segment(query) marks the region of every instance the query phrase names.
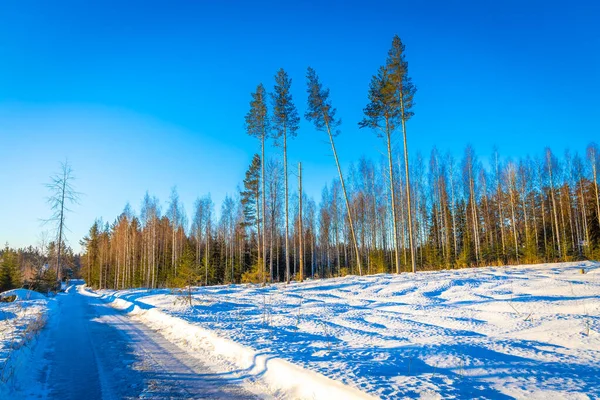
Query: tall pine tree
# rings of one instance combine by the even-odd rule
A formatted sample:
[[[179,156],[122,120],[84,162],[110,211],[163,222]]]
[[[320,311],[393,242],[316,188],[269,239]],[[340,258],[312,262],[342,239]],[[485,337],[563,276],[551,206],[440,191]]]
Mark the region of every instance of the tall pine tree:
[[[262,219],[266,221],[265,214],[266,205],[265,192],[265,141],[269,134],[269,126],[268,113],[266,101],[266,92],[262,83],[257,86],[256,92],[251,94],[252,98],[249,111],[245,118],[247,133],[251,136],[258,138],[261,144],[261,156],[260,160],[261,168],[261,183],[262,187],[261,208]],[[262,238],[261,235],[260,223],[258,226],[258,233],[259,237],[262,242],[262,257],[261,254],[261,247],[259,243],[259,260],[262,264],[263,285],[266,281],[266,238],[264,224],[262,228]]]
[[[351,210],[341,168],[340,166],[334,141],[334,137],[339,134],[338,128],[342,121],[336,118],[336,110],[332,105],[329,99],[329,89],[323,87],[314,69],[308,66],[307,75],[308,109],[305,114],[305,118],[309,121],[313,122],[317,130],[327,132],[338,171],[346,206],[350,229],[355,251],[359,274],[362,275],[361,261],[354,226]]]
[[[292,81],[284,70],[280,69],[275,76],[275,83],[274,92],[272,96],[273,109],[272,124],[274,131],[274,138],[283,146],[284,172],[285,200],[285,250],[286,280],[289,284],[290,276],[289,243],[289,196],[288,183],[287,160],[287,140],[288,136],[291,138],[296,137],[299,126],[299,118],[297,110],[293,102],[291,91],[291,85]]]
[[[381,66],[377,74],[372,77],[370,84],[368,96],[369,102],[363,111],[365,115],[363,119],[359,124],[359,128],[370,128],[376,131],[377,136],[385,138],[387,145],[389,178],[391,204],[392,222],[393,229],[392,234],[394,246],[394,257],[396,269],[396,273],[400,273],[400,264],[398,238],[396,200],[392,154],[392,135],[395,131],[400,118],[400,109],[397,102],[396,91],[393,79],[388,68]]]
[[[397,107],[402,129],[404,149],[406,197],[408,216],[409,240],[411,259],[412,272],[416,272],[416,268],[415,247],[413,229],[413,221],[411,197],[408,151],[406,129],[406,121],[412,117],[414,113],[412,112],[413,100],[416,89],[411,79],[408,75],[408,62],[406,61],[404,53],[405,47],[398,35],[395,35],[392,42],[392,46],[388,54],[386,66],[391,84],[395,89],[394,93],[396,98],[395,106]]]

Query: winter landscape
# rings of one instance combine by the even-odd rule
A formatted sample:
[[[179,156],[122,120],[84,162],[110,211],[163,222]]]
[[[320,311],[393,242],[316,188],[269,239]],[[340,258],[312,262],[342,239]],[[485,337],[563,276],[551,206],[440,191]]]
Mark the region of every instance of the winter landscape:
[[[600,78],[599,6],[594,2],[395,2],[169,2],[109,2],[7,2],[0,17],[0,218],[0,400],[107,399],[600,399],[600,148],[597,143]]]
[[[531,398],[584,399],[600,397],[600,263],[577,262],[525,266],[493,267],[421,273],[417,276],[380,274],[366,277],[351,276],[291,284],[194,287],[189,291],[166,289],[142,289],[90,291],[81,281],[74,281],[65,294],[49,300],[35,299],[11,303],[0,308],[9,329],[1,331],[2,374],[7,384],[2,395],[47,398],[59,394],[57,386],[37,383],[33,376],[43,373],[53,380],[69,382],[70,370],[51,370],[57,366],[41,347],[66,345],[61,335],[69,336],[68,347],[79,341],[72,336],[92,338],[103,328],[102,336],[84,347],[89,351],[68,356],[99,367],[100,391],[105,398],[133,397],[150,398],[172,397],[231,398],[435,398]],[[37,329],[39,317],[48,318],[55,319],[33,346],[17,342],[30,339],[18,332]],[[102,310],[92,311],[94,319],[85,320],[77,301]],[[79,394],[83,397],[90,388],[89,382],[80,382]],[[111,344],[112,336],[122,344],[122,348]],[[172,363],[185,365],[162,370]],[[124,365],[132,365],[131,371],[124,374]],[[147,364],[146,354],[151,354],[152,365]],[[59,331],[66,324],[69,332]],[[94,322],[108,327],[93,327]],[[75,319],[66,323],[60,319]]]

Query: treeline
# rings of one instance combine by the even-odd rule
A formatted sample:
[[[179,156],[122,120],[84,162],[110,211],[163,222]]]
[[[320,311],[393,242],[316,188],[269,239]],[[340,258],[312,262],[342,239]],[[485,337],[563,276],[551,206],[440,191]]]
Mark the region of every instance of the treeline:
[[[53,241],[48,243],[42,240],[42,243],[36,247],[30,246],[23,248],[10,248],[7,243],[4,249],[0,249],[0,292],[11,289],[24,287],[42,292],[56,289],[57,276],[56,278],[57,249],[56,242]],[[73,253],[71,247],[63,244],[63,256],[61,262],[62,268],[68,276],[73,276],[77,274],[79,270],[79,256]]]
[[[147,194],[137,216],[128,205],[113,224],[96,221],[83,241],[83,275],[92,286],[119,288],[135,286],[153,287],[252,281],[256,282],[302,280],[304,276],[328,277],[349,274],[413,271],[428,269],[597,258],[600,253],[600,202],[597,173],[599,168],[598,146],[590,143],[584,155],[566,153],[559,158],[548,149],[538,156],[515,160],[503,159],[496,150],[485,164],[479,161],[473,149],[468,146],[460,159],[435,149],[427,156],[408,157],[407,123],[413,115],[413,104],[416,88],[409,76],[404,44],[395,36],[385,62],[371,79],[364,115],[358,126],[374,131],[386,144],[387,154],[379,160],[362,159],[343,173],[335,147],[341,124],[326,89],[312,67],[307,70],[307,111],[304,117],[329,139],[339,176],[323,189],[319,205],[301,191],[301,178],[297,186],[289,183],[287,148],[298,133],[300,119],[291,94],[292,81],[282,68],[276,73],[274,89],[269,95],[261,83],[252,94],[249,111],[245,118],[247,133],[260,141],[261,153],[253,158],[239,195],[224,199],[217,218],[210,195],[198,198],[189,221],[175,189],[164,211],[158,199]],[[403,141],[402,149],[393,148],[393,137],[401,133]],[[265,154],[270,139],[276,145],[268,159]]]
[[[598,146],[591,144],[585,157],[567,152],[560,159],[548,149],[538,157],[502,161],[497,151],[490,155],[491,163],[481,163],[470,146],[460,160],[434,149],[427,158],[418,155],[413,162],[412,183],[417,270],[460,267],[596,259],[600,256],[600,199],[598,195]],[[83,276],[95,286],[120,288],[134,286],[153,287],[186,283],[209,284],[262,280],[259,255],[259,237],[256,225],[256,204],[245,200],[248,195],[246,187],[237,197],[225,197],[217,219],[210,195],[197,199],[190,222],[174,189],[164,213],[158,199],[146,195],[138,216],[129,207],[111,224],[96,221],[84,241]],[[293,277],[300,273],[300,238],[303,242],[304,276],[326,277],[358,273],[358,264],[350,237],[348,219],[344,209],[339,178],[323,188],[319,204],[304,195],[302,232],[299,228],[298,192],[291,195],[290,263]],[[349,169],[347,187],[364,273],[395,272],[393,233],[385,159],[376,162],[363,158]],[[285,235],[282,200],[282,168],[279,160],[271,158],[266,167],[266,242],[267,280],[285,281]],[[401,271],[411,271],[408,238],[408,215],[404,206],[397,207]],[[399,204],[403,204],[403,179],[398,179]],[[256,179],[246,179],[246,184],[256,184]],[[249,171],[258,168],[255,161]]]

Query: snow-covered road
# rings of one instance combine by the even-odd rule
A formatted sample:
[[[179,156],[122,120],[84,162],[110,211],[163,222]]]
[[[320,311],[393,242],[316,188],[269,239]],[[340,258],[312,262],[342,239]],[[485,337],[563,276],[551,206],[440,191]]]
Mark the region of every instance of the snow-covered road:
[[[92,399],[162,398],[239,398],[258,398],[225,374],[208,370],[200,360],[191,358],[178,347],[165,340],[162,335],[133,320],[101,301],[98,297],[83,294],[73,288],[58,298],[58,307],[40,341],[37,358],[43,359],[32,383],[22,396],[27,397],[94,400]]]

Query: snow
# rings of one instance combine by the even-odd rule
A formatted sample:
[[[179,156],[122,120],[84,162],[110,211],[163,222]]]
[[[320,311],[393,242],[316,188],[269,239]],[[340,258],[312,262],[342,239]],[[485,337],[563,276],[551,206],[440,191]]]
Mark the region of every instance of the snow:
[[[11,398],[7,396],[14,387],[16,375],[24,375],[28,367],[27,362],[30,356],[32,348],[36,341],[39,333],[46,324],[48,313],[52,306],[51,301],[39,293],[24,289],[17,289],[0,293],[0,299],[16,295],[16,302],[0,302],[0,398]]]
[[[148,399],[180,398],[243,399],[267,398],[257,385],[252,386],[241,383],[243,372],[238,374],[212,369],[198,357],[184,352],[161,335],[147,326],[135,321],[132,317],[111,307],[94,294],[82,290],[82,282],[71,282],[78,285],[77,291],[72,284],[64,293],[59,293],[50,303],[55,305],[49,314],[48,324],[22,360],[10,386],[0,385],[0,399],[84,399],[88,400],[141,398]],[[259,395],[248,389],[256,389]]]
[[[523,398],[584,399],[600,397],[600,263],[578,262],[527,266],[496,267],[360,277],[349,277],[270,286],[238,285],[193,288],[191,307],[184,292],[168,290],[145,290],[103,291],[104,295],[114,305],[160,331],[168,339],[191,352],[211,350],[214,363],[227,362],[263,379],[277,397],[302,398],[365,398],[369,395],[382,398]]]
[[[15,296],[17,301],[28,300],[44,300],[47,298],[43,294],[31,290],[25,289],[13,289],[0,293],[0,299],[2,299],[10,297]]]
[[[369,399],[373,397],[325,376],[268,354],[257,352],[251,348],[229,340],[184,319],[173,316],[151,307],[147,307],[144,303],[136,304],[118,297],[119,293],[104,291],[104,298],[110,300],[113,307],[127,312],[137,320],[146,324],[163,335],[168,340],[178,345],[192,357],[200,357],[210,370],[225,370],[228,375],[238,376],[234,379],[254,385],[256,392],[260,391],[260,398],[305,399],[345,399],[350,400]],[[81,293],[86,293],[82,288]]]

